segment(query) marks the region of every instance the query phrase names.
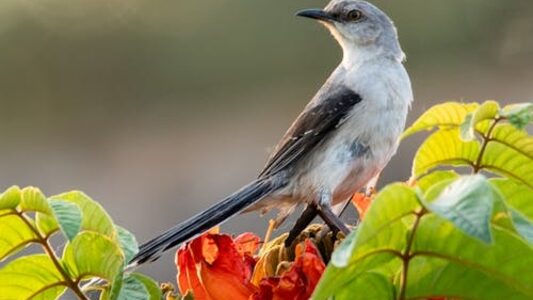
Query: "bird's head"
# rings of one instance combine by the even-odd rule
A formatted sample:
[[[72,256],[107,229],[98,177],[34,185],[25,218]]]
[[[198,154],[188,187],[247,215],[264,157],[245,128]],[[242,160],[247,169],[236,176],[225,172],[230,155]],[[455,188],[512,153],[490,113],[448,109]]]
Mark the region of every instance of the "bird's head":
[[[338,41],[343,49],[346,56],[360,56],[366,52],[370,55],[384,55],[399,60],[404,60],[404,55],[398,41],[397,31],[393,23],[385,13],[375,6],[365,1],[353,0],[333,0],[323,9],[308,9],[300,11],[295,15],[315,19],[319,21],[327,27]]]

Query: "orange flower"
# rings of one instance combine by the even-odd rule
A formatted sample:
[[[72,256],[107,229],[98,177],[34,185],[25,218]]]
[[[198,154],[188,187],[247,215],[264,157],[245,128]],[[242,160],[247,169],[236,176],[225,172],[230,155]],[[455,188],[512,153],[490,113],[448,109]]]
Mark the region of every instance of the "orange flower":
[[[367,196],[363,193],[355,193],[352,197],[351,201],[356,208],[361,219],[363,219],[365,214],[369,207],[371,202],[372,198]]]
[[[177,278],[180,294],[192,293],[195,300],[217,300],[221,299],[242,300],[300,300],[309,299],[322,274],[325,269],[325,265],[316,247],[309,239],[297,245],[295,251],[295,259],[294,263],[282,262],[291,265],[279,276],[262,278],[257,287],[250,281],[258,258],[254,256],[259,247],[260,241],[258,237],[251,233],[245,233],[233,239],[228,235],[210,232],[205,234],[181,247],[176,254],[176,264],[178,268]]]
[[[301,300],[309,299],[322,274],[325,269],[325,265],[321,258],[317,249],[309,239],[303,243],[298,245],[296,249],[296,257],[295,261],[290,268],[278,277],[273,277],[262,279],[259,285],[260,290],[252,296],[252,300],[280,300],[284,299]]]
[[[251,253],[256,251],[260,239],[250,234],[244,234],[234,241],[229,235],[208,233],[188,243],[177,251],[176,262],[178,269],[178,285],[181,293],[186,294],[190,289],[196,300],[207,300],[230,299],[234,300],[247,299],[258,289],[249,282],[255,263]]]

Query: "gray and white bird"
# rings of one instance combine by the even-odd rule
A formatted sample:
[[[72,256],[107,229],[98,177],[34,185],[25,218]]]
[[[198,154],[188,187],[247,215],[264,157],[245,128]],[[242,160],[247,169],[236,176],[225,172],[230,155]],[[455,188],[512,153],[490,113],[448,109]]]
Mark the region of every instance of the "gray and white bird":
[[[187,241],[243,211],[279,209],[282,217],[288,214],[298,205],[305,204],[309,207],[315,207],[317,211],[331,215],[331,207],[343,202],[378,176],[397,150],[400,135],[404,128],[408,110],[413,98],[409,76],[403,66],[404,55],[399,43],[396,29],[389,17],[377,7],[365,1],[349,0],[333,0],[323,9],[309,9],[298,12],[297,16],[315,19],[327,27],[344,51],[342,61],[297,118],[281,140],[258,177],[250,183],[206,210],[179,224],[141,246],[139,252],[130,262],[130,268],[146,262],[155,260],[166,250]]]

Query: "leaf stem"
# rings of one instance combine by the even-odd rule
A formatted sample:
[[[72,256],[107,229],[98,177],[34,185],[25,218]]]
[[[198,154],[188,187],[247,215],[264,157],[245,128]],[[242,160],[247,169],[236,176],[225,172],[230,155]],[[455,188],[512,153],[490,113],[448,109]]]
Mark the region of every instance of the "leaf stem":
[[[411,250],[415,235],[419,225],[421,219],[427,212],[425,208],[422,208],[420,211],[415,213],[416,219],[414,223],[412,228],[411,233],[408,239],[405,251],[403,252],[401,257],[402,261],[402,269],[399,295],[398,300],[405,300],[406,291],[407,285],[407,281],[409,266],[410,261],[413,257]]]
[[[84,300],[91,300],[83,293],[78,285],[77,281],[72,280],[66,271],[62,266],[60,262],[58,257],[52,248],[47,238],[42,236],[40,232],[36,229],[24,213],[17,210],[16,214],[20,217],[23,221],[37,237],[37,241],[43,248],[46,253],[50,258],[52,262],[58,271],[64,279],[64,284],[74,292],[79,299]]]
[[[496,117],[488,130],[486,135],[481,135],[483,139],[483,143],[476,161],[472,167],[473,167],[473,173],[476,174],[483,168],[482,163],[482,159],[485,151],[488,144],[492,139],[491,138],[492,132],[497,124],[497,123],[503,119],[502,117]]]

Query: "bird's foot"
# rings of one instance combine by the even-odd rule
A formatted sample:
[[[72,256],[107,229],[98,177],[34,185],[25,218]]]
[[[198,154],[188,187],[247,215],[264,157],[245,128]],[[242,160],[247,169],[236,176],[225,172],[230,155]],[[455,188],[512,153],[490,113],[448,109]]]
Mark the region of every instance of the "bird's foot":
[[[288,236],[285,241],[285,247],[290,247],[294,241],[298,236],[312,221],[318,214],[317,205],[313,203],[309,203],[298,219],[293,227],[290,231]]]

